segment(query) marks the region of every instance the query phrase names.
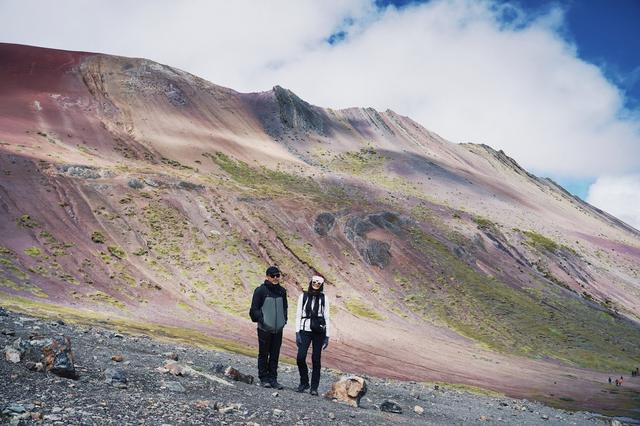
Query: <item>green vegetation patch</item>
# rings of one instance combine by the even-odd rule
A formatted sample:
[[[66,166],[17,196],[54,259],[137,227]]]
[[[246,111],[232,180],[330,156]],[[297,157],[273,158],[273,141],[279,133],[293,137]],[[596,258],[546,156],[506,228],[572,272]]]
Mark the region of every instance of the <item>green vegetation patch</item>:
[[[117,246],[108,246],[108,250],[111,255],[119,259],[124,259],[126,256],[126,252],[121,248]]]
[[[32,257],[38,257],[42,255],[42,250],[41,252],[40,248],[33,246],[35,247],[30,247],[24,250],[25,254],[26,254]]]
[[[348,195],[340,188],[334,185],[324,188],[310,177],[306,177],[264,167],[252,167],[242,161],[233,159],[219,151],[214,154],[203,154],[210,159],[238,183],[258,191],[264,195],[276,196],[296,194],[318,200],[326,200],[332,202],[338,202],[342,204],[348,200]]]
[[[349,312],[358,317],[362,318],[366,318],[378,321],[384,320],[385,317],[371,309],[368,305],[364,304],[360,299],[351,298],[344,301],[344,305]]]
[[[105,293],[100,291],[95,292],[87,295],[88,299],[98,303],[110,305],[115,307],[119,309],[125,309],[125,305],[121,302],[113,297]]]
[[[537,283],[535,288],[519,289],[487,276],[473,269],[453,254],[448,247],[420,229],[411,229],[412,244],[416,250],[422,253],[433,269],[430,273],[415,274],[410,278],[418,284],[405,297],[406,305],[414,311],[427,317],[435,315],[438,320],[445,323],[462,334],[474,339],[495,350],[538,358],[549,357],[584,367],[609,371],[613,369],[629,370],[640,356],[640,329],[609,313],[595,308],[555,286]]]
[[[105,242],[105,236],[99,231],[94,231],[91,236],[91,240],[95,243],[100,244],[104,244]]]
[[[370,147],[360,148],[360,151],[351,151],[338,154],[331,162],[329,166],[333,169],[342,172],[349,173],[355,175],[362,175],[366,173],[376,173],[384,171],[385,157],[377,152],[374,148]]]
[[[30,228],[28,229],[39,227],[40,225],[30,217],[31,216],[26,214],[21,216],[16,220],[17,225],[24,228]]]
[[[532,246],[539,249],[545,250],[552,253],[557,251],[560,247],[557,243],[549,238],[542,235],[534,231],[530,230],[522,232],[528,239],[528,243]]]

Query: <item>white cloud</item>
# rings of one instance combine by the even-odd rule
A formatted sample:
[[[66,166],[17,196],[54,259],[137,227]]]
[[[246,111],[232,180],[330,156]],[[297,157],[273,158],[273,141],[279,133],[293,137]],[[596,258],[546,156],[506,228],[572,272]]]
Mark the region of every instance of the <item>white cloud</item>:
[[[450,140],[486,143],[506,152],[535,173],[578,178],[640,171],[640,117],[637,113],[623,110],[623,94],[605,78],[600,69],[577,58],[576,48],[562,38],[564,10],[555,8],[531,18],[518,8],[498,1],[438,0],[401,9],[377,9],[372,0],[294,1],[157,1],[3,0],[0,4],[0,40],[76,50],[84,50],[145,57],[181,68],[217,83],[243,91],[266,90],[276,84],[287,86],[312,103],[329,107],[370,106],[383,110],[389,108],[411,117]],[[340,28],[347,32],[346,38],[333,46],[325,40]]]
[[[639,230],[640,230],[640,173],[620,176],[606,176],[598,178],[590,188],[588,194],[587,201],[591,204],[605,210]]]

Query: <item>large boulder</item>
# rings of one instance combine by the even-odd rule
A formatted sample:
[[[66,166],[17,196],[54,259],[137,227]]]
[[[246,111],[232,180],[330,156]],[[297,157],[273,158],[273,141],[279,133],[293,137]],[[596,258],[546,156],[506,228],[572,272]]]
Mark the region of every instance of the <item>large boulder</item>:
[[[366,247],[361,253],[367,263],[373,266],[379,266],[380,268],[384,268],[389,264],[391,257],[390,246],[388,243],[381,241],[373,239],[368,240]]]
[[[343,376],[336,382],[332,386],[330,391],[324,397],[348,404],[354,407],[358,407],[361,399],[366,393],[367,389],[365,380],[361,377],[353,375],[346,376]]]
[[[53,338],[51,343],[43,348],[45,370],[62,377],[74,379],[78,377],[75,370],[73,353],[71,347],[71,339],[67,336],[58,336]]]
[[[314,225],[314,229],[316,233],[322,236],[326,236],[333,228],[335,224],[335,216],[331,213],[326,212],[319,214],[316,218]]]

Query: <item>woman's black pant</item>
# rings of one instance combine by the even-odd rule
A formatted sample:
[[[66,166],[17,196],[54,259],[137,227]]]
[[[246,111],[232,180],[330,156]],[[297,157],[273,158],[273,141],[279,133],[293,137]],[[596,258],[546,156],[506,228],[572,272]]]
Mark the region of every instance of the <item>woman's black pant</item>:
[[[298,348],[297,359],[297,363],[300,376],[300,383],[304,385],[309,385],[308,368],[306,363],[306,359],[309,346],[312,345],[312,366],[311,389],[317,390],[319,385],[321,365],[321,354],[325,333],[312,333],[311,331],[299,331],[301,339],[301,343]]]

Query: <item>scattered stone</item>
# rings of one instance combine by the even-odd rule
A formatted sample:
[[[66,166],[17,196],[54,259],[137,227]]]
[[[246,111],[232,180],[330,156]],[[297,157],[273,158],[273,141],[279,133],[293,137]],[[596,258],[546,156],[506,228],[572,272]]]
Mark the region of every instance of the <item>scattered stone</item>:
[[[272,392],[272,397],[278,397],[279,395],[279,393],[278,392],[274,392],[273,394]]]
[[[322,236],[325,236],[332,230],[335,223],[335,216],[331,213],[326,212],[319,214],[316,218],[314,225],[314,229],[316,233]]]
[[[273,411],[273,415],[276,417],[281,417],[284,413],[284,411],[279,409],[274,409]]]
[[[240,381],[249,384],[253,384],[254,380],[254,376],[248,375],[242,373],[236,369],[231,367],[227,367],[224,373],[225,376],[235,381]]]
[[[623,425],[619,420],[613,419],[610,422],[610,426],[623,426]]]
[[[20,352],[16,349],[12,347],[5,347],[5,359],[10,362],[15,363],[19,363],[21,360],[21,356]]]
[[[164,367],[159,367],[157,370],[163,373],[167,373],[168,372],[176,376],[187,376],[189,371],[188,369],[181,365],[173,361],[171,361],[166,363]]]
[[[415,407],[414,405],[414,412],[419,415],[422,415],[424,412],[424,408],[420,406],[416,405]]]
[[[20,404],[14,403],[8,405],[3,409],[2,414],[4,415],[13,416],[27,412],[24,406]]]
[[[51,343],[43,348],[45,370],[62,377],[74,379],[78,378],[74,366],[73,353],[71,349],[71,342],[69,336],[60,336],[52,339]]]
[[[31,420],[35,422],[39,422],[39,421],[43,420],[43,414],[40,412],[31,412]]]
[[[547,420],[549,419],[548,415],[544,414],[542,414],[541,417],[542,419]]]
[[[197,400],[195,403],[195,408],[200,409],[205,409],[209,408],[210,402],[209,400]]]
[[[136,178],[135,178],[128,180],[128,186],[133,189],[142,189],[144,186],[144,182]]]
[[[175,361],[178,361],[179,358],[177,353],[173,352],[166,352],[162,354],[165,358]]]
[[[121,388],[126,388],[128,380],[127,379],[126,374],[122,369],[116,368],[107,368],[104,373],[105,378],[105,382],[106,382],[116,387]]]
[[[121,355],[115,355],[111,357],[111,360],[117,362],[122,362],[124,359],[125,358]]]
[[[223,374],[225,370],[225,366],[224,365],[220,363],[217,363],[212,366],[214,372],[217,373]]]
[[[176,381],[165,381],[164,384],[170,391],[174,392],[183,393],[186,391],[182,384]]]
[[[343,376],[336,382],[332,386],[330,391],[325,395],[327,398],[334,399],[338,401],[346,403],[354,407],[358,407],[360,403],[360,399],[366,394],[367,388],[365,380],[362,377],[350,375],[352,376]]]
[[[214,405],[214,409],[220,413],[225,414],[232,411],[237,410],[241,408],[241,404],[231,404],[227,406],[224,405],[216,402]]]
[[[328,416],[330,420],[335,420],[336,417],[334,413],[333,412],[329,412]]]
[[[402,409],[400,405],[394,401],[389,400],[385,400],[380,406],[380,410],[386,412],[396,413],[400,414],[402,413]]]

